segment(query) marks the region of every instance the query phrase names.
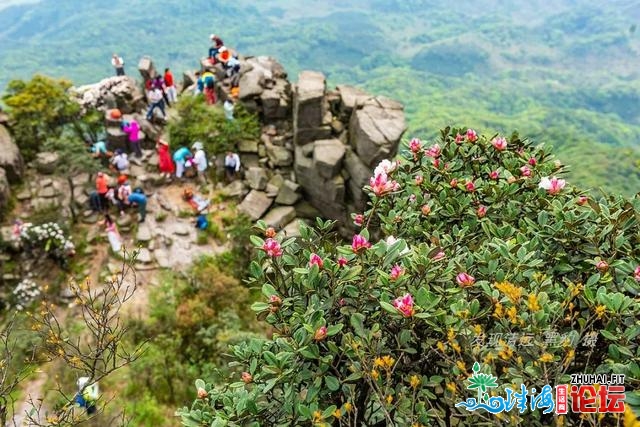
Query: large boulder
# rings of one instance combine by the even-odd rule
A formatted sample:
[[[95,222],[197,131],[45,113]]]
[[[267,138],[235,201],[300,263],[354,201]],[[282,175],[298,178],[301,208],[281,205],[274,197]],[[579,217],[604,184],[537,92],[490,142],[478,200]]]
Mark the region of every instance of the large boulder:
[[[248,215],[251,220],[254,221],[260,219],[269,208],[273,202],[273,199],[269,198],[263,191],[252,190],[238,206],[238,210]]]
[[[345,153],[345,146],[338,139],[334,139],[330,140],[315,141],[314,145],[313,157],[315,164],[315,166],[321,176],[325,178],[331,178],[339,173],[342,167],[342,163]]]
[[[300,186],[296,183],[285,179],[279,189],[275,202],[282,205],[294,205],[300,198],[299,190]]]
[[[367,166],[372,167],[383,159],[392,157],[396,152],[401,137],[407,128],[402,105],[394,101],[381,97],[376,97],[369,99],[355,109],[350,119],[350,142],[357,154]]]
[[[24,165],[22,157],[18,148],[5,126],[0,123],[0,167],[4,169],[6,173],[6,179],[11,183],[18,183],[22,178],[24,170]]]
[[[59,163],[60,159],[60,155],[56,152],[41,152],[36,155],[35,164],[36,169],[39,173],[47,175],[54,173]]]
[[[157,74],[153,61],[149,56],[143,56],[139,61],[138,66],[138,70],[145,81],[155,77]]]
[[[102,111],[116,107],[123,113],[130,113],[142,110],[146,105],[144,96],[135,79],[129,76],[114,76],[102,80],[98,83],[72,88],[70,92],[73,97],[85,108],[96,108]]]
[[[361,89],[347,85],[338,85],[337,88],[340,98],[340,102],[339,106],[340,114],[343,117],[349,118],[351,116],[353,109],[371,97],[371,96]]]
[[[349,176],[348,181],[348,195],[358,211],[362,211],[366,208],[367,197],[363,190],[363,187],[368,184],[370,176],[372,175],[372,170],[364,164],[351,148],[348,148],[345,157],[344,162],[345,170]]]
[[[263,190],[266,188],[268,179],[267,173],[265,169],[258,167],[249,167],[245,174],[245,178],[251,188],[255,190]]]
[[[288,149],[284,147],[275,145],[269,142],[265,144],[267,155],[270,161],[274,166],[279,167],[284,167],[289,166],[293,163],[293,159],[292,152]]]
[[[282,228],[294,219],[295,219],[296,215],[295,208],[291,206],[279,206],[271,210],[264,216],[263,221],[269,226],[277,228]]]
[[[295,88],[293,99],[293,107],[294,139],[296,144],[305,144],[314,140],[307,135],[312,130],[320,127],[324,125],[327,108],[325,102],[326,81],[325,77],[322,73],[311,71],[304,71],[299,74],[298,82]]]

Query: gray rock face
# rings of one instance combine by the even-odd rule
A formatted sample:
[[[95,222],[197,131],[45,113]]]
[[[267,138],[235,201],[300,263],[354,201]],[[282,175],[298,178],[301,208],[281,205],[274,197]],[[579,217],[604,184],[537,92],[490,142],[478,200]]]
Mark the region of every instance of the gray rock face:
[[[284,167],[289,166],[293,163],[293,158],[292,153],[289,149],[269,143],[265,144],[267,155],[274,166],[280,167]]]
[[[294,205],[299,200],[301,196],[299,192],[300,187],[297,183],[287,180],[285,180],[280,187],[275,201],[277,204],[284,205]]]
[[[141,248],[139,252],[137,257],[137,261],[143,264],[150,264],[153,260],[150,252],[149,249],[145,248]]]
[[[271,205],[273,200],[267,196],[263,191],[252,190],[238,206],[238,210],[248,215],[253,222],[261,218]]]
[[[146,80],[149,80],[157,75],[154,64],[151,58],[147,56],[143,56],[139,61],[138,66],[138,70],[143,78]]]
[[[364,91],[358,88],[352,86],[346,85],[338,85],[337,89],[340,96],[340,104],[339,108],[340,110],[341,116],[348,118],[351,114],[353,110],[357,105],[361,104],[371,96]]]
[[[334,139],[332,140],[326,140],[316,141],[314,144],[313,158],[315,163],[315,167],[321,176],[328,179],[339,173],[342,167],[342,163],[345,153],[345,146],[338,140]]]
[[[98,83],[72,88],[70,92],[73,97],[85,108],[96,108],[102,110],[113,108],[118,108],[122,113],[126,114],[141,110],[145,106],[144,95],[135,80],[129,76],[114,76],[102,80]]]
[[[321,137],[315,134],[317,128],[320,128],[329,123],[324,123],[327,110],[324,97],[326,86],[325,76],[321,73],[312,71],[304,71],[299,74],[298,82],[295,89],[293,104],[294,140],[295,144],[305,144]],[[326,126],[328,133],[327,138],[331,131],[330,127]]]
[[[41,152],[37,154],[35,161],[35,166],[38,172],[46,175],[53,174],[60,160],[59,154],[55,152]]]
[[[254,140],[243,140],[238,143],[238,151],[242,153],[258,153],[258,141]]]
[[[11,183],[18,183],[22,178],[24,170],[24,165],[22,157],[18,148],[5,126],[0,123],[0,166],[6,171],[6,179]]]
[[[353,112],[350,122],[350,142],[357,154],[367,166],[373,167],[380,161],[395,155],[399,141],[406,128],[404,115],[401,104],[384,98],[371,98]]]
[[[255,190],[263,190],[266,188],[268,179],[267,173],[265,169],[257,167],[252,167],[247,170],[245,177],[250,187]]]
[[[265,215],[263,219],[267,225],[272,227],[279,228],[283,227],[294,219],[296,215],[294,207],[288,206],[281,206],[272,209]]]
[[[358,211],[362,211],[366,207],[367,197],[363,191],[363,187],[368,184],[370,176],[372,175],[372,169],[366,166],[354,152],[349,148],[346,153],[344,162],[345,168],[349,176],[348,185],[348,193],[355,206]]]
[[[0,212],[6,207],[8,202],[10,198],[10,188],[6,173],[4,169],[0,167]]]
[[[224,187],[224,193],[229,197],[235,197],[240,198],[245,196],[249,191],[243,182],[239,180],[237,180]]]
[[[151,241],[152,237],[151,232],[148,226],[144,223],[143,223],[139,225],[138,230],[136,236],[136,240],[137,242],[146,243],[150,241]]]

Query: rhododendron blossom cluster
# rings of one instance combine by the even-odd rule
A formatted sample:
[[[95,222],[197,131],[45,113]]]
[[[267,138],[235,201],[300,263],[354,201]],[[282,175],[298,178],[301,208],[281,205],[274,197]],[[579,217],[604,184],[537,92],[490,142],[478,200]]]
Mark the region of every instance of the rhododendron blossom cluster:
[[[393,306],[405,317],[409,317],[413,316],[414,312],[414,302],[411,294],[408,293],[403,296],[396,298],[393,302]]]
[[[281,256],[283,253],[280,245],[279,242],[274,239],[270,238],[268,238],[264,243],[262,247],[262,248],[266,253],[268,256],[272,257],[272,258]]]
[[[359,253],[371,247],[371,245],[365,237],[359,234],[357,234],[353,236],[352,243],[352,249],[354,253]]]
[[[505,150],[507,147],[507,142],[505,138],[501,137],[495,137],[491,142],[491,143],[496,150],[501,151]]]
[[[544,176],[539,183],[539,188],[543,188],[543,189],[547,190],[548,194],[555,195],[559,193],[565,187],[566,183],[565,179],[560,179],[555,177],[549,178]]]
[[[309,267],[313,267],[314,265],[318,266],[319,270],[323,268],[323,261],[321,257],[315,253],[310,254]]]

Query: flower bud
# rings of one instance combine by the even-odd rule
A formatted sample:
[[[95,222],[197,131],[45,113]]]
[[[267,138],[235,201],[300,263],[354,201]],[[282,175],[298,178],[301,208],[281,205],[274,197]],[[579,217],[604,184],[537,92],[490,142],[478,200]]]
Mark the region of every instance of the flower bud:
[[[265,236],[268,238],[273,238],[276,236],[276,232],[274,228],[272,227],[270,227],[265,230]]]
[[[253,379],[251,374],[245,371],[246,372],[242,372],[241,376],[242,380],[245,384],[247,384],[251,383]]]
[[[601,260],[596,264],[596,268],[602,273],[604,273],[609,270],[609,266],[607,262],[603,260]]]
[[[198,388],[197,393],[198,400],[199,399],[203,399],[207,397],[208,396],[208,392],[204,389],[202,388]]]
[[[315,333],[314,336],[314,340],[316,341],[320,341],[324,340],[327,336],[327,330],[326,326],[321,326],[323,327],[318,328]]]

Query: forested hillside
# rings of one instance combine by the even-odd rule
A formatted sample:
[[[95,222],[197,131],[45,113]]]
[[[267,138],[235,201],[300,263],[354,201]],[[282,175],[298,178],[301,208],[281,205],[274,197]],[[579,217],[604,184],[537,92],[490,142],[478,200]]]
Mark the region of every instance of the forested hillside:
[[[216,32],[242,53],[275,55],[294,77],[300,69],[316,69],[324,71],[331,82],[350,82],[405,102],[412,133],[431,137],[442,125],[465,125],[505,131],[515,129],[534,140],[557,145],[559,157],[573,166],[570,179],[588,188],[604,187],[630,196],[640,188],[639,158],[640,130],[640,33],[635,29],[640,19],[640,8],[635,0],[596,2],[584,0],[535,1],[493,0],[448,2],[439,0],[260,1],[239,0],[235,2],[120,0],[109,2],[93,0],[44,0],[0,9],[0,87],[13,77],[28,77],[35,72],[68,77],[77,83],[91,82],[112,73],[108,58],[113,51],[123,55],[130,73],[141,55],[150,53],[161,66],[168,65],[178,71],[198,66],[196,59],[206,53],[209,33]]]

